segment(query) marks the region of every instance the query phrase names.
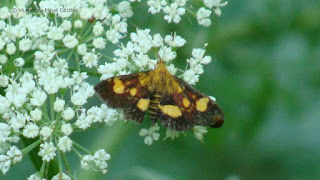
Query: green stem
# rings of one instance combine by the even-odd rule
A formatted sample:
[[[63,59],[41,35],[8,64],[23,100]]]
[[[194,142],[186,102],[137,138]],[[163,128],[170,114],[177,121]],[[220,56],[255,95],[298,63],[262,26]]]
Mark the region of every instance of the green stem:
[[[30,158],[33,165],[37,171],[40,171],[42,164],[42,160],[40,156],[38,155],[39,149],[39,145],[41,142],[41,140],[33,141],[35,140],[28,139],[20,135],[21,141],[26,148],[22,150],[22,154],[24,155],[28,154]]]
[[[62,163],[61,152],[58,148],[57,152],[58,164],[59,162],[58,166],[59,164],[59,172],[62,173],[63,172]],[[55,144],[57,145],[58,144],[57,139],[56,137],[55,139]]]
[[[62,155],[63,160],[66,170],[66,171],[70,173],[71,171],[71,169],[67,159],[65,153],[60,154]]]
[[[85,148],[76,142],[74,141],[73,140],[73,144],[78,148],[88,154],[90,154],[92,153]]]
[[[51,120],[54,121],[55,119],[54,103],[55,101],[55,94],[51,94],[50,97],[50,112]]]
[[[22,150],[21,151],[23,156],[27,155],[27,154],[41,143],[41,139],[40,139],[36,141],[31,144]]]

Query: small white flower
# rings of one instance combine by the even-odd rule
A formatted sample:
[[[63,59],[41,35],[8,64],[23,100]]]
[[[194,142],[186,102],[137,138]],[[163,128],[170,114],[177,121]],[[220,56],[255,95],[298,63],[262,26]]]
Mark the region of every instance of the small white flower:
[[[46,101],[47,95],[45,92],[39,89],[35,91],[32,94],[32,98],[30,99],[30,103],[35,106],[39,106],[38,107],[42,106],[42,104]]]
[[[207,27],[211,25],[211,19],[209,19],[209,18],[211,14],[211,10],[208,10],[203,7],[199,9],[197,13],[197,19],[199,24],[204,26]]]
[[[67,107],[62,113],[62,117],[63,119],[68,121],[69,120],[73,119],[75,115],[75,114],[74,110],[70,107]]]
[[[99,167],[100,170],[105,170],[108,166],[107,162],[105,162],[111,158],[110,154],[106,153],[104,149],[99,149],[101,150],[96,151],[93,157],[93,159],[97,167]]]
[[[81,18],[85,20],[87,20],[91,18],[92,18],[93,14],[93,9],[91,8],[81,8],[80,13],[79,13]]]
[[[12,164],[16,164],[16,163],[21,161],[22,159],[22,154],[20,150],[15,146],[11,146],[9,150],[8,152],[7,150],[7,155],[8,155],[12,162]]]
[[[88,116],[86,116],[85,111],[84,109],[80,116],[78,116],[78,118],[76,122],[75,121],[75,125],[82,129],[86,129],[91,126],[92,122],[92,117]]]
[[[77,38],[76,37],[75,38],[76,34],[72,35],[68,34],[63,38],[63,41],[64,45],[68,48],[74,48],[77,44],[78,46],[78,42],[79,42]]]
[[[123,18],[127,18],[132,17],[133,13],[130,5],[130,2],[126,1],[123,1],[118,4],[118,9],[120,16],[125,17]]]
[[[167,129],[166,132],[166,137],[163,139],[165,139],[169,138],[174,139],[179,137],[179,131],[178,131]]]
[[[63,133],[68,136],[73,132],[73,129],[70,123],[63,123],[63,126],[62,124],[61,129],[62,133]]]
[[[166,6],[163,10],[167,15],[164,16],[164,19],[168,21],[168,23],[174,22],[175,23],[179,23],[181,19],[180,15],[181,16],[185,14],[185,9],[183,8],[177,8],[179,7],[177,3],[173,3],[171,4],[169,5],[171,6]]]
[[[106,42],[104,38],[100,37],[93,39],[93,46],[98,49],[102,49],[105,48]]]
[[[11,161],[9,157],[5,155],[1,155],[0,153],[0,170],[1,170],[3,174],[7,174],[5,173],[10,169],[11,163]]]
[[[203,64],[207,64],[211,62],[211,57],[209,56],[204,56],[205,52],[205,49],[201,48],[195,48],[194,50],[193,48],[192,55],[195,59]]]
[[[85,155],[81,160],[81,168],[85,169],[85,170],[89,169],[90,165],[89,166],[90,162],[94,161],[93,160],[93,156],[91,155]]]
[[[228,3],[227,1],[222,3],[221,0],[203,0],[204,3],[206,7],[211,8],[209,9],[213,8],[216,15],[219,16],[221,15],[221,11],[220,7],[226,6]]]
[[[51,127],[45,126],[41,128],[40,134],[43,139],[46,140],[52,135],[53,129],[49,128]]]
[[[25,63],[24,59],[20,57],[14,60],[14,62],[15,66],[20,67],[22,67]]]
[[[42,116],[42,111],[38,108],[35,109],[31,111],[30,110],[30,115],[32,120],[37,121],[41,120]]]
[[[34,138],[38,136],[39,132],[39,128],[36,124],[32,123],[28,123],[25,127],[23,131],[23,136],[27,137],[28,138]]]
[[[173,47],[179,47],[183,46],[186,42],[186,40],[181,37],[182,36],[176,35],[176,34],[175,32],[173,36],[171,35],[167,35],[165,38],[165,42],[169,45]]]
[[[152,13],[150,14],[155,14],[159,12],[163,9],[163,7],[167,5],[167,2],[164,0],[148,0],[147,3],[149,7],[148,12]]]
[[[65,102],[63,99],[59,99],[57,96],[55,103],[54,101],[54,109],[56,112],[60,112],[64,110]]]
[[[63,152],[71,151],[71,148],[73,144],[72,140],[67,136],[65,136],[61,138],[60,137],[58,143],[59,149]]]
[[[171,65],[167,66],[167,70],[171,73],[169,74],[175,75],[177,71],[177,68],[173,65],[175,64],[169,64]]]
[[[8,140],[11,133],[11,129],[9,125],[5,123],[0,122],[0,144],[1,144],[7,141]]]
[[[71,176],[70,178],[67,174],[63,173],[60,173],[56,175],[50,180],[71,180]]]
[[[0,55],[0,63],[2,64],[6,64],[8,59],[5,55]]]
[[[174,2],[175,2],[180,6],[184,6],[185,5],[187,0],[174,0]]]
[[[197,82],[199,81],[199,75],[196,74],[194,70],[188,70],[184,72],[183,76],[183,80],[188,83],[188,84],[193,85]]]
[[[91,52],[87,52],[83,57],[82,60],[84,63],[86,67],[91,68],[94,66],[96,67],[98,64],[98,55],[94,54],[96,53]]]
[[[148,129],[144,129],[144,128],[140,130],[139,135],[141,136],[145,136],[144,140],[145,144],[150,145],[155,141],[159,140],[160,134],[156,131],[159,131],[160,127],[159,128],[158,124],[155,124],[155,126],[153,126]]]
[[[52,26],[51,28],[50,26],[47,36],[48,38],[54,40],[61,40],[63,38],[64,34],[63,35],[64,29],[62,27],[58,27]]]
[[[31,180],[45,180],[41,178],[39,174],[40,173],[36,173],[31,175],[26,179]]]
[[[152,41],[155,47],[158,47],[163,46],[163,39],[160,34],[156,34],[153,36],[153,40]]]
[[[60,27],[65,31],[69,31],[72,27],[72,25],[71,21],[65,19],[65,21],[64,19]]]
[[[85,43],[81,43],[83,44],[78,45],[77,50],[78,53],[83,56],[84,55],[87,53],[87,47]]]
[[[55,146],[54,146],[52,142],[48,143],[49,142],[44,142],[46,143],[40,144],[40,150],[38,154],[40,156],[42,156],[42,160],[45,161],[49,162],[51,160],[56,156],[56,150],[57,150]]]
[[[5,75],[1,74],[3,75],[0,75],[0,87],[7,87],[9,83],[9,77]]]
[[[75,29],[76,28],[80,28],[79,29],[83,27],[83,22],[80,20],[76,20],[74,24]]]
[[[168,62],[172,60],[177,56],[176,52],[172,51],[171,47],[169,47],[163,46],[165,47],[161,47],[161,48],[158,53],[159,53],[160,58],[165,62]]]
[[[10,11],[8,7],[4,6],[5,7],[0,8],[0,19],[6,19],[11,16],[11,15]]]
[[[15,44],[11,42],[12,43],[7,44],[6,51],[9,55],[13,55],[16,51],[17,48],[16,48]]]
[[[109,29],[111,30],[107,30],[106,35],[107,39],[113,43],[114,44],[118,43],[119,41],[122,37],[122,36],[118,31],[114,29]]]
[[[93,29],[93,31],[92,31],[95,36],[100,36],[102,33],[104,29],[104,28],[101,23],[100,21],[97,21],[94,26]]]
[[[19,42],[19,50],[25,52],[31,49],[32,43],[32,41],[28,38],[22,38]]]
[[[203,140],[203,135],[207,133],[208,132],[205,126],[194,126],[193,130],[194,132],[195,138],[201,141]]]

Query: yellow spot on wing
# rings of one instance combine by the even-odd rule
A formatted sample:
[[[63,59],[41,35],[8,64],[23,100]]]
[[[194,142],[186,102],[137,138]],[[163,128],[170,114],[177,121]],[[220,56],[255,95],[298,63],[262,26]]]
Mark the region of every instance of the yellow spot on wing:
[[[161,111],[165,114],[170,116],[171,117],[176,118],[182,116],[182,114],[180,110],[177,106],[173,105],[163,105],[165,106],[160,105],[158,106]]]
[[[137,105],[138,108],[143,111],[146,111],[148,108],[150,101],[149,99],[142,99],[144,98],[140,99]]]
[[[183,103],[184,107],[188,108],[190,106],[190,102],[187,98],[183,98]]]
[[[120,94],[124,93],[124,89],[125,87],[122,82],[122,81],[117,78],[115,78],[114,81],[113,91],[118,94]]]
[[[137,89],[136,88],[132,88],[131,90],[130,88],[130,94],[131,96],[135,96],[137,92]]]
[[[199,99],[196,103],[196,109],[201,112],[202,112],[206,111],[208,102],[209,102],[209,98],[207,97],[206,97]]]

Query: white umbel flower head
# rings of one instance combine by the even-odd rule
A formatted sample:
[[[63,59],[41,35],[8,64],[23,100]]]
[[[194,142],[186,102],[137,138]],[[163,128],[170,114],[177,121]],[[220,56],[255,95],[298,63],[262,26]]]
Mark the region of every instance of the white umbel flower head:
[[[64,45],[68,48],[73,48],[78,45],[78,41],[79,42],[77,38],[76,37],[75,38],[76,34],[72,35],[68,34],[63,38],[63,41]]]
[[[67,136],[69,136],[73,131],[73,129],[70,123],[64,123],[61,127],[61,131]]]
[[[32,123],[28,123],[25,127],[23,131],[23,136],[27,137],[28,138],[34,138],[38,136],[39,132],[39,128],[36,124]]]
[[[75,115],[75,111],[70,107],[67,107],[62,113],[62,117],[63,119],[68,121],[69,120],[73,119]]]
[[[155,141],[159,140],[160,134],[156,131],[159,131],[160,127],[159,128],[158,124],[155,124],[155,126],[153,126],[148,129],[144,129],[144,128],[140,130],[139,135],[141,136],[145,136],[144,140],[145,144],[150,145]]]
[[[211,25],[211,19],[209,18],[211,14],[211,10],[206,9],[203,7],[199,9],[197,13],[197,19],[199,24],[204,26],[207,27]]]
[[[35,121],[37,121],[41,120],[42,116],[42,111],[38,108],[35,109],[30,112],[31,119]]]
[[[175,23],[179,23],[181,21],[181,17],[179,17],[185,14],[185,9],[183,8],[179,8],[178,4],[174,2],[175,3],[170,4],[170,6],[166,6],[163,10],[165,14],[168,14],[164,16],[164,19],[168,21],[168,23],[174,22]]]
[[[9,150],[8,152],[7,150],[7,154],[11,160],[12,164],[16,164],[16,163],[21,161],[22,159],[22,154],[20,150],[15,146],[11,146]]]
[[[43,139],[46,140],[52,135],[53,129],[47,126],[43,126],[41,129],[40,134]]]
[[[50,180],[71,180],[71,177],[64,173],[60,173],[56,175]]]
[[[57,150],[55,146],[54,146],[52,142],[49,143],[47,142],[44,143],[40,145],[40,150],[38,154],[40,156],[42,156],[42,160],[45,161],[49,162],[51,160],[56,156],[56,150]]]
[[[57,97],[55,102],[54,103],[54,109],[56,112],[60,112],[64,110],[65,102],[64,100]]]
[[[58,145],[59,149],[63,152],[71,151],[71,148],[73,144],[72,140],[67,136],[66,136],[59,138]]]

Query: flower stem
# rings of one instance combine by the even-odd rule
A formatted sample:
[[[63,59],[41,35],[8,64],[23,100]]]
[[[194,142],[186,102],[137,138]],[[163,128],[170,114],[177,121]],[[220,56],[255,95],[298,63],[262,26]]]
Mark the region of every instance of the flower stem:
[[[41,143],[41,139],[38,140],[34,142],[33,143],[22,150],[21,151],[23,156],[27,155],[28,153]]]
[[[92,153],[85,148],[76,142],[74,141],[73,140],[73,144],[78,148],[88,154],[90,154]]]

